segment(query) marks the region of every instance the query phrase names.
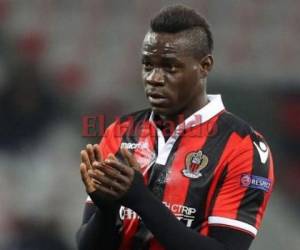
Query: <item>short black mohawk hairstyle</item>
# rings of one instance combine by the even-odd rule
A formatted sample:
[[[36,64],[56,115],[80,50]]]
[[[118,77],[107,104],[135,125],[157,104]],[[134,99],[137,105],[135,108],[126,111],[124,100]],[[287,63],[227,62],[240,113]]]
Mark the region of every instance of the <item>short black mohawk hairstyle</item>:
[[[205,44],[207,45],[208,52],[212,52],[213,48],[213,39],[211,31],[210,26],[207,21],[202,15],[198,13],[193,9],[184,5],[172,5],[161,9],[159,13],[152,19],[150,25],[151,31],[159,33],[176,33],[180,32],[199,28],[203,32],[204,32],[206,36],[206,40]]]

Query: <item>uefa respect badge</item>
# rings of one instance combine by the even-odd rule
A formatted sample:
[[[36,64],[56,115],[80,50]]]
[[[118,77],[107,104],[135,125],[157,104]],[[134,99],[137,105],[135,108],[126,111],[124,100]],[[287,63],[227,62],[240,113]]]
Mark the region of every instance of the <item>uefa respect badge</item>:
[[[262,190],[266,192],[269,192],[271,187],[271,180],[267,178],[259,176],[247,174],[246,173],[241,175],[240,184],[242,187],[256,189]]]

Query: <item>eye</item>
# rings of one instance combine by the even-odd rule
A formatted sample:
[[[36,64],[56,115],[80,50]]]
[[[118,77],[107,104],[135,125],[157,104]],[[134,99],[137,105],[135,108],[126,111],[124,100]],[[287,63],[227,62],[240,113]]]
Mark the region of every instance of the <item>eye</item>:
[[[170,73],[176,73],[178,69],[176,66],[177,65],[168,64],[166,65],[164,65],[165,72],[166,71]]]
[[[149,62],[142,62],[143,67],[145,71],[151,71],[153,69],[153,65]]]

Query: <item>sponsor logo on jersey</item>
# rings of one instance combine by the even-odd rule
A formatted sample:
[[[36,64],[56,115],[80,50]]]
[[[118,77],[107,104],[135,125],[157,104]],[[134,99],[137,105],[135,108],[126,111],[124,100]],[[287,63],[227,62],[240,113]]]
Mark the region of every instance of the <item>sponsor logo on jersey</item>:
[[[259,176],[247,174],[242,174],[241,177],[240,183],[242,187],[250,188],[255,189],[263,190],[263,191],[267,192],[270,190],[271,186],[271,180],[267,178]]]
[[[162,203],[166,205],[165,206],[169,208],[176,217],[179,220],[184,223],[187,227],[191,227],[194,220],[195,220],[196,208],[191,207],[183,205],[177,204],[172,204],[165,202]]]
[[[184,176],[188,177],[193,179],[198,178],[202,176],[201,170],[203,170],[208,164],[208,157],[200,150],[197,152],[192,152],[188,154],[187,154],[185,162],[186,163],[185,168],[182,172]]]
[[[122,206],[121,207],[119,211],[119,215],[121,220],[125,220],[125,219],[127,220],[140,219],[139,215],[134,211],[129,208]]]
[[[196,208],[186,206],[178,204],[172,204],[165,202],[162,203],[175,215],[177,219],[183,222],[187,227],[191,227],[194,220],[195,220]],[[129,208],[122,206],[121,207],[119,211],[119,215],[121,220],[133,220],[137,219],[139,220],[141,219],[139,215],[134,211]]]
[[[146,149],[148,148],[148,144],[146,143],[127,143],[123,142],[122,144],[121,142],[121,148],[132,149]]]

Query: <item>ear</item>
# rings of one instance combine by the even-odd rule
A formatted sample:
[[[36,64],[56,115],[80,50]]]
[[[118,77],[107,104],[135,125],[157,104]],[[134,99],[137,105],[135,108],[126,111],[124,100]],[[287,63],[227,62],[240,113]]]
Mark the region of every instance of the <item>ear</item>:
[[[204,77],[207,77],[209,72],[212,70],[214,62],[212,55],[209,54],[207,55],[201,59],[200,64],[200,68]]]

